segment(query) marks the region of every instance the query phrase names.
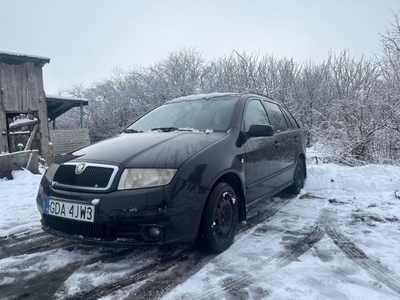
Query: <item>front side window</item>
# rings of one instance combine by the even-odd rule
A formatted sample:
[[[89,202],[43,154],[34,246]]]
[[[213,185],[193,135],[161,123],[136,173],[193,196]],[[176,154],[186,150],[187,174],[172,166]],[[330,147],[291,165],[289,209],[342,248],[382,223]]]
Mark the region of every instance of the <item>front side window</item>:
[[[251,125],[271,125],[267,115],[263,106],[259,100],[251,100],[247,105],[244,120],[244,129],[247,133]]]
[[[271,120],[272,125],[277,133],[285,131],[289,129],[288,125],[284,116],[278,105],[275,104],[264,100],[264,104],[266,108],[268,115]]]
[[[225,98],[221,99],[215,99],[185,100],[178,102],[168,103],[155,109],[138,120],[125,130],[134,130],[139,132],[157,129],[158,128],[168,128],[202,130],[225,131],[229,129],[232,116],[237,99],[235,98]]]

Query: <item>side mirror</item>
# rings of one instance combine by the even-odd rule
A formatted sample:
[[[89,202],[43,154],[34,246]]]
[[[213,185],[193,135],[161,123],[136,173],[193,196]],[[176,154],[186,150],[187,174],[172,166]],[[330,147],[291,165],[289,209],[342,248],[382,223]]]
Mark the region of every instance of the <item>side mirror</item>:
[[[274,130],[273,126],[269,125],[251,125],[249,129],[246,133],[247,136],[250,137],[259,137],[263,136],[265,137],[274,135]]]

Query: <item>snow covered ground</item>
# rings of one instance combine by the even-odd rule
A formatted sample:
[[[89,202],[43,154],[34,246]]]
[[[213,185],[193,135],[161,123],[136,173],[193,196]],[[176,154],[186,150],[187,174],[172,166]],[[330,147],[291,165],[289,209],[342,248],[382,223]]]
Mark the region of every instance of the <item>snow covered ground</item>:
[[[308,179],[302,195],[281,209],[273,219],[238,237],[237,241],[229,251],[218,256],[194,276],[165,296],[165,299],[179,299],[208,298],[221,299],[233,296],[256,299],[264,297],[274,299],[398,299],[400,294],[394,292],[371,273],[369,267],[364,267],[357,256],[348,255],[337,246],[338,239],[328,230],[334,228],[345,240],[341,245],[363,251],[372,265],[377,262],[386,280],[396,281],[396,291],[399,292],[400,274],[400,264],[398,264],[400,223],[400,199],[395,197],[395,192],[400,186],[400,167],[371,166],[352,168],[328,164],[310,166]],[[310,240],[318,242],[308,249],[301,241],[311,236],[315,237]],[[225,292],[224,286],[233,286],[233,291]],[[351,241],[357,248],[350,246]]]
[[[2,215],[0,219],[0,237],[25,232],[31,230],[40,228],[40,215],[37,210],[36,205],[36,197],[40,181],[41,181],[42,175],[35,175],[26,170],[22,171],[13,171],[12,174],[14,180],[0,179],[0,204],[2,208]]]
[[[117,260],[103,258],[109,252],[104,248],[74,246],[73,242],[61,242],[55,238],[51,248],[17,255],[7,255],[7,242],[12,238],[24,237],[40,233],[40,216],[36,209],[35,197],[41,176],[24,171],[13,171],[14,180],[0,180],[0,202],[2,207],[0,221],[0,246],[5,245],[0,255],[0,300],[16,293],[11,291],[16,286],[21,289],[47,274],[51,277],[56,272],[64,275],[52,290],[43,289],[41,297],[54,295],[58,298],[68,298],[83,292],[97,289],[103,285],[124,280],[136,273],[137,279],[130,284],[122,284],[120,289],[111,289],[102,299],[135,298],[140,288],[150,284],[157,285],[161,275],[172,276],[196,269],[180,277],[184,280],[169,283],[162,291],[146,298],[184,299],[400,299],[399,235],[400,231],[400,167],[373,165],[353,168],[331,164],[308,164],[308,177],[305,187],[299,196],[290,199],[281,194],[263,205],[279,204],[279,210],[271,217],[250,229],[242,231],[237,235],[233,247],[218,256],[201,256],[198,269],[193,265],[186,265],[182,262],[146,278],[138,276],[136,272],[149,265],[157,263],[161,250],[153,248],[140,248]],[[43,239],[51,238],[46,235]]]

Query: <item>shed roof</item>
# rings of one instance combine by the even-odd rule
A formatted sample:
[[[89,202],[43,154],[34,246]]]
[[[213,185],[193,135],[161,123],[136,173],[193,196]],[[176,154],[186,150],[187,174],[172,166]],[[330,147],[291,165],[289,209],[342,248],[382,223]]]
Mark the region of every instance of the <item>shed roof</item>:
[[[50,58],[25,54],[9,52],[5,52],[0,50],[0,61],[4,62],[8,64],[19,64],[25,62],[32,62],[36,65],[42,67],[46,64],[50,62]]]
[[[78,107],[82,105],[84,106],[88,105],[89,101],[85,98],[80,98],[60,96],[51,95],[47,95],[46,97],[48,116],[48,118],[52,121],[69,110],[74,107]]]

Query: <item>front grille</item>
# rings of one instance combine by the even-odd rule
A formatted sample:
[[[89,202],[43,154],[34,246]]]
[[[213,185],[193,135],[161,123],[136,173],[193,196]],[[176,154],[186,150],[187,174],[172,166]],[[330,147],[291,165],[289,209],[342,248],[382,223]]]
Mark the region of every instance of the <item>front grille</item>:
[[[97,190],[103,190],[107,189],[111,186],[113,178],[118,170],[118,167],[114,166],[101,165],[95,164],[91,164],[87,163],[82,173],[78,174],[75,171],[78,164],[67,163],[59,166],[53,180],[55,182],[55,186],[66,187],[80,187],[86,189]]]
[[[94,238],[101,239],[105,240],[107,236],[107,226],[103,224],[91,223],[85,222],[66,219],[49,215],[43,214],[43,219],[46,225],[52,229],[66,234],[73,235],[80,235],[86,238]]]

